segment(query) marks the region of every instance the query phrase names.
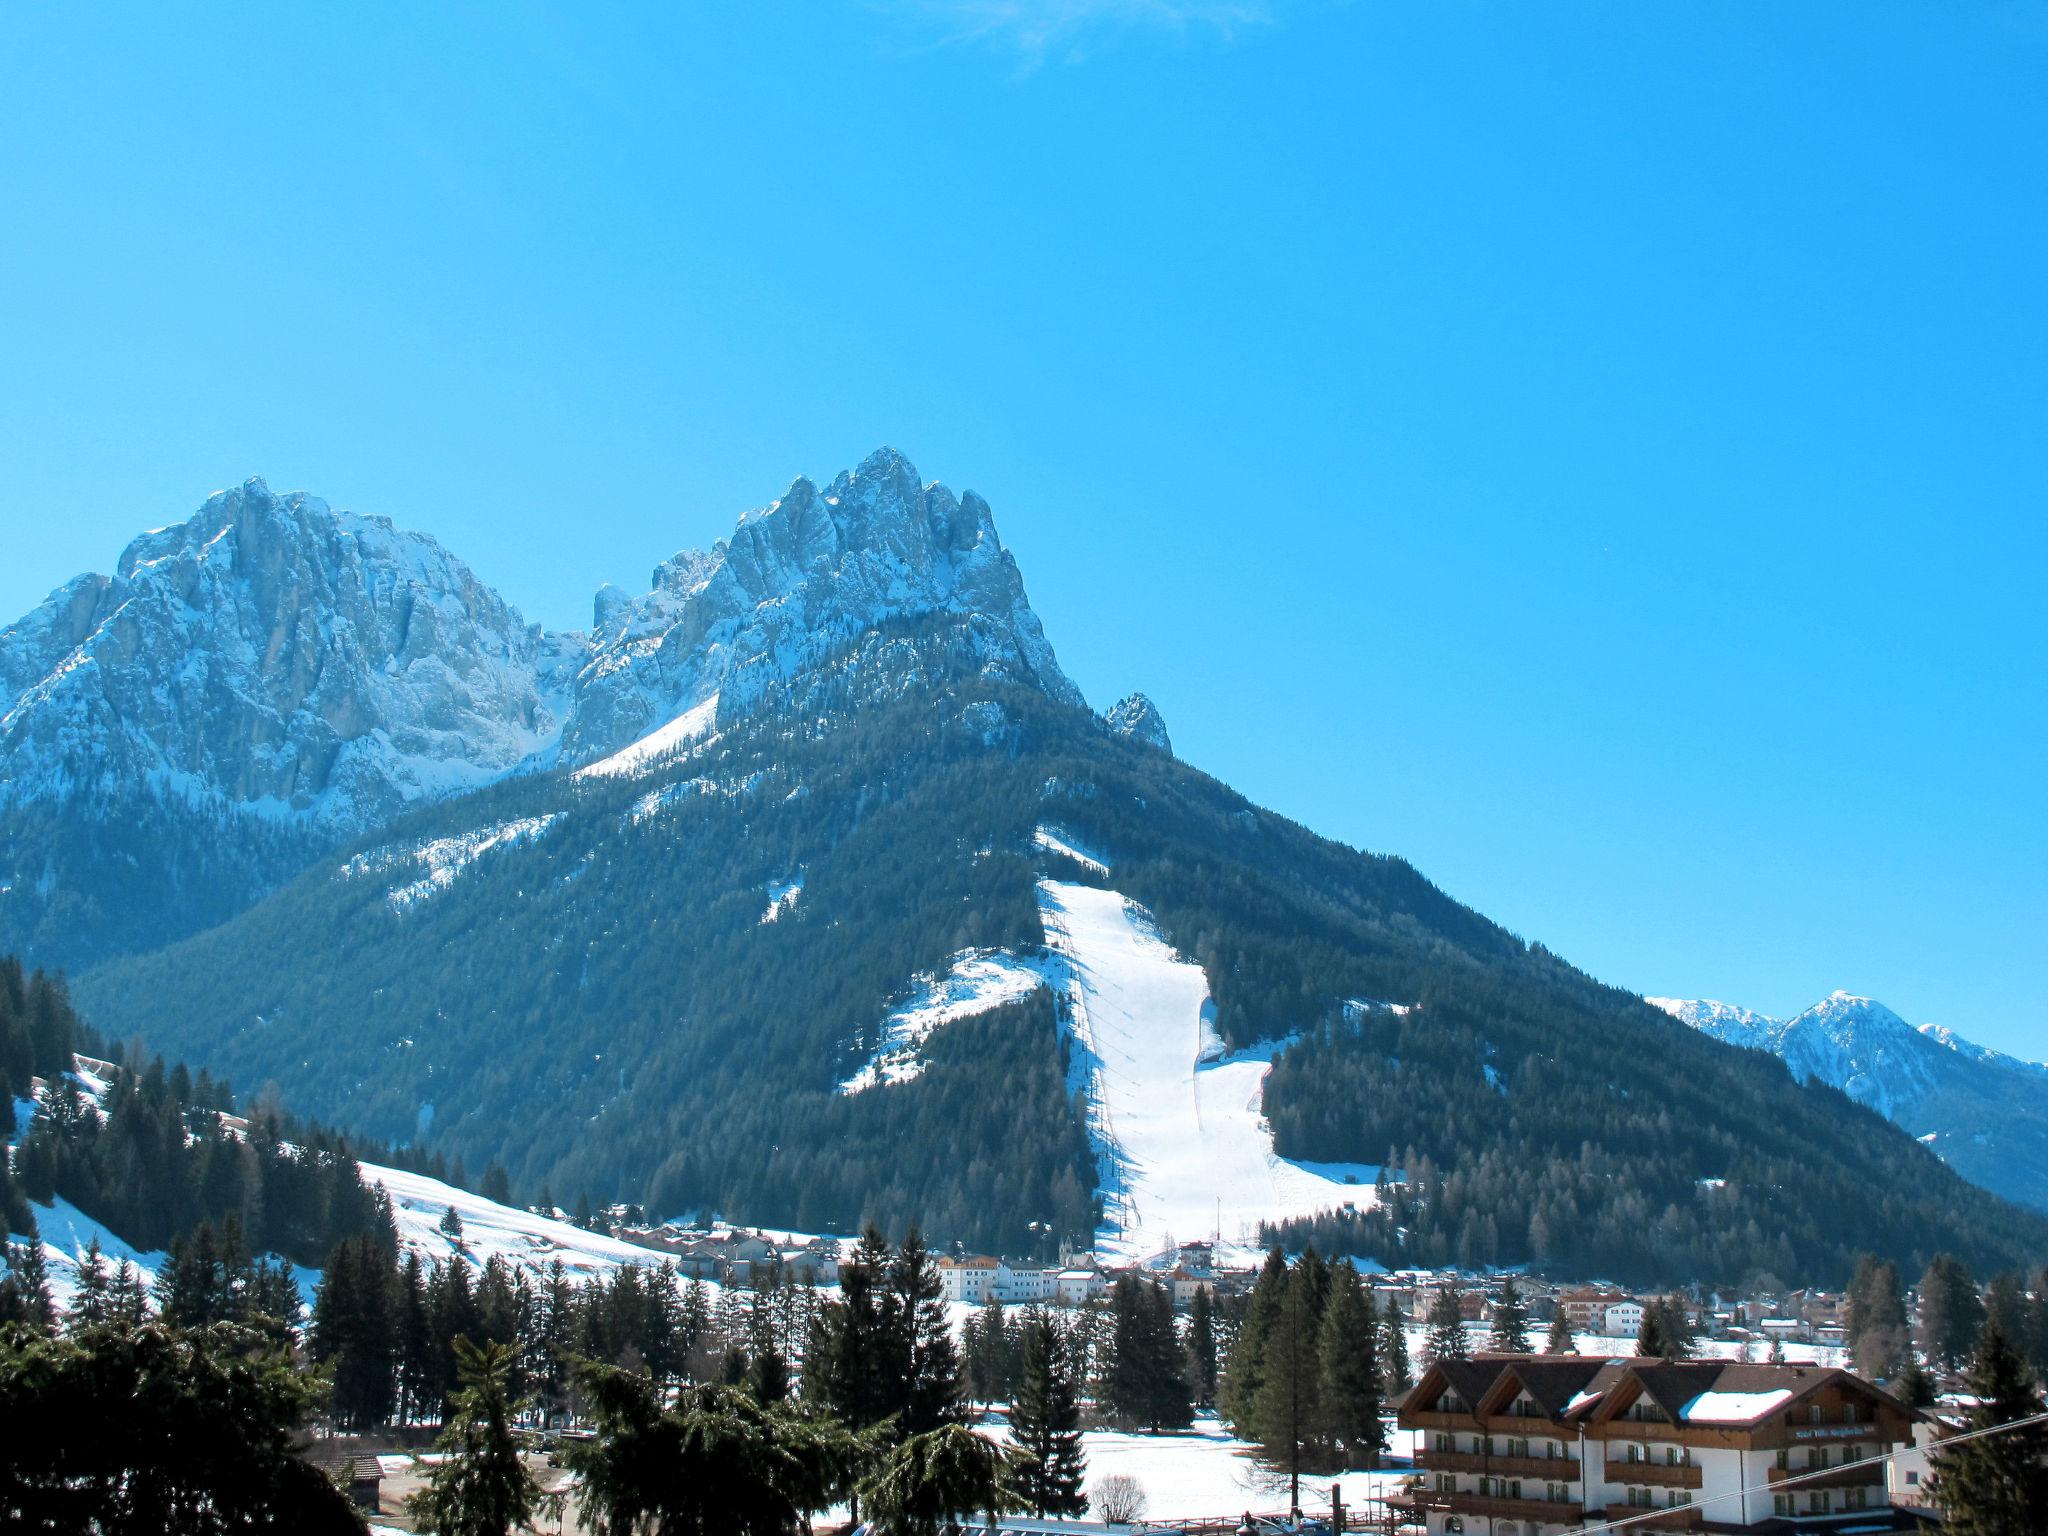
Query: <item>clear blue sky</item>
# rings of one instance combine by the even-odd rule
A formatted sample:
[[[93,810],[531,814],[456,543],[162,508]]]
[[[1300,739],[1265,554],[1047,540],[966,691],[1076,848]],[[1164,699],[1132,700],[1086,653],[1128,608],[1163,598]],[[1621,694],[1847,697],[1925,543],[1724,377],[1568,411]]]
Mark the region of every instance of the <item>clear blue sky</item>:
[[[250,473],[435,532],[537,621],[581,625],[600,581],[642,586],[655,559],[723,534],[738,512],[891,442],[933,477],[988,494],[1064,663],[1099,706],[1138,686],[1160,701],[1183,756],[1333,837],[1408,856],[1451,892],[1617,983],[1792,1012],[1840,984],[2013,1051],[2048,1056],[2048,643],[2048,13],[2033,5],[1311,4],[1153,0],[779,6],[26,7],[0,9],[0,615]]]

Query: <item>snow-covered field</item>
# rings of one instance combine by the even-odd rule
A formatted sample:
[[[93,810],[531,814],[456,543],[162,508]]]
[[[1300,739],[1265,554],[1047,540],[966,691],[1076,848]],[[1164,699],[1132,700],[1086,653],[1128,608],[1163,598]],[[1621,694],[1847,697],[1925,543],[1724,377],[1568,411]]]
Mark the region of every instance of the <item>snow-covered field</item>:
[[[1216,1057],[1209,989],[1202,968],[1174,952],[1157,934],[1149,913],[1117,892],[1043,879],[1037,889],[1048,943],[1067,963],[1066,990],[1072,1005],[1075,1071],[1087,1087],[1106,1208],[1097,1251],[1133,1260],[1162,1250],[1172,1237],[1184,1241],[1218,1232],[1228,1242],[1254,1238],[1258,1221],[1372,1201],[1375,1167],[1298,1163],[1277,1156],[1260,1104],[1273,1050]]]
[[[943,976],[920,976],[910,997],[887,1017],[869,1063],[840,1084],[840,1092],[849,1094],[915,1079],[924,1069],[922,1047],[931,1034],[945,1025],[1023,999],[1048,982],[1047,962],[1023,958],[1004,950],[976,949],[956,955]]]

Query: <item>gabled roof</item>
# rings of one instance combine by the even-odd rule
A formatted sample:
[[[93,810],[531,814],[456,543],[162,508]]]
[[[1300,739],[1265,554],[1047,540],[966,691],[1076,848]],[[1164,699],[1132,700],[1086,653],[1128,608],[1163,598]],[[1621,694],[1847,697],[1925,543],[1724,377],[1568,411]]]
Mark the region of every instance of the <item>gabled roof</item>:
[[[1845,1371],[1827,1367],[1756,1364],[1712,1359],[1684,1360],[1649,1357],[1613,1361],[1613,1380],[1604,1386],[1599,1400],[1584,1402],[1577,1411],[1586,1423],[1607,1422],[1640,1395],[1664,1410],[1674,1423],[1742,1428],[1760,1424],[1824,1387],[1841,1386],[1909,1414],[1913,1412],[1885,1391]],[[1640,1391],[1617,1392],[1624,1383]]]

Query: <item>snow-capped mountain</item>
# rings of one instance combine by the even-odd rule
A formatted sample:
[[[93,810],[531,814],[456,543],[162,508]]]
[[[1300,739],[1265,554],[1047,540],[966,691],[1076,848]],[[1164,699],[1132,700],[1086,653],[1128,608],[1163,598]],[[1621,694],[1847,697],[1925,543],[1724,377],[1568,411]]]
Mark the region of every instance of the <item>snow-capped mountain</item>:
[[[1796,1080],[1813,1078],[1834,1086],[1910,1131],[1973,1181],[2017,1201],[2048,1208],[2048,1065],[2024,1061],[1975,1044],[1939,1024],[1914,1027],[1880,1002],[1840,990],[1791,1019],[1778,1019],[1712,1000],[1652,998],[1648,1001],[1716,1039],[1778,1055]]]
[[[1077,706],[982,497],[923,482],[902,455],[883,448],[821,490],[802,478],[708,552],[686,551],[660,563],[644,597],[601,589],[591,631],[550,634],[532,625],[430,537],[253,480],[210,498],[190,520],[136,538],[109,574],[77,576],[0,636],[0,947],[73,967],[210,926],[276,886],[315,856],[420,805],[528,771],[595,762],[642,742],[645,756],[667,749],[680,721],[742,718],[767,704],[849,707],[914,679],[933,654]],[[901,642],[902,626],[920,627],[917,645]]]
[[[655,568],[651,592],[633,599],[608,586],[597,594],[589,658],[579,674],[564,742],[565,760],[584,761],[612,752],[716,696],[721,717],[744,716],[787,689],[825,658],[893,622],[938,616],[950,622],[951,638],[986,675],[1034,685],[1061,702],[1079,704],[1082,696],[1061,670],[1026,597],[1017,564],[998,538],[988,503],[972,491],[958,496],[940,483],[924,484],[903,455],[885,447],[821,490],[801,477],[775,502],[742,518],[732,537],[706,552],[684,550]]]
[[[1170,754],[1172,746],[1163,716],[1151,699],[1141,692],[1133,692],[1105,713],[1105,721],[1113,734],[1153,746]]]
[[[302,492],[279,497],[257,478],[211,497],[190,520],[140,536],[123,551],[112,575],[80,575],[0,635],[0,805],[150,792],[309,821],[344,834],[381,821],[408,803],[482,784],[551,749],[559,736],[575,652],[542,635],[430,537],[398,530],[385,519],[338,511]]]

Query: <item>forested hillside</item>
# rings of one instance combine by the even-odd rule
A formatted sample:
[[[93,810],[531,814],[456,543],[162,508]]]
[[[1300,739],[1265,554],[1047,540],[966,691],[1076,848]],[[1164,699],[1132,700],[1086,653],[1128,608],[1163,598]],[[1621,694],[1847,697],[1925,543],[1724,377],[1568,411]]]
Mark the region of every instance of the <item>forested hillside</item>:
[[[1832,1093],[1800,1088],[1772,1063],[1717,1045],[1457,905],[1403,862],[1330,844],[1038,690],[981,677],[952,637],[908,627],[868,636],[790,695],[642,777],[550,775],[513,781],[413,818],[324,863],[222,929],[84,977],[79,994],[109,1034],[133,1032],[248,1083],[276,1079],[294,1103],[330,1122],[509,1168],[523,1197],[542,1185],[759,1222],[848,1231],[866,1217],[1012,1253],[1093,1228],[1093,1166],[1054,1004],[1045,992],[931,1036],[922,1075],[879,1092],[838,1093],[914,980],[972,948],[1034,953],[1043,940],[1032,884],[1040,869],[1112,886],[1154,913],[1165,936],[1207,972],[1218,1031],[1231,1046],[1301,1035],[1269,1079],[1266,1104],[1283,1155],[1378,1162],[1389,1154],[1412,1174],[1395,1218],[1333,1219],[1318,1242],[1409,1262],[1524,1262],[1645,1279],[1774,1272],[1793,1283],[1838,1275],[1860,1248],[1888,1245],[1903,1264],[1948,1247],[1991,1269],[2048,1252],[2048,1226],[1966,1186],[1909,1139]],[[1032,844],[1044,823],[1099,851],[1113,873],[1090,874]],[[1344,1006],[1352,999],[1419,1004],[1405,1015]]]

